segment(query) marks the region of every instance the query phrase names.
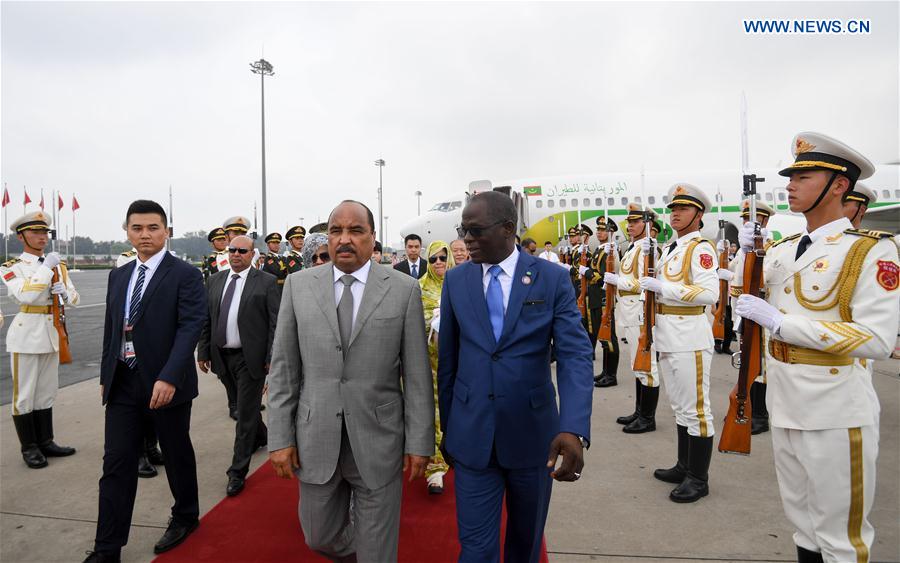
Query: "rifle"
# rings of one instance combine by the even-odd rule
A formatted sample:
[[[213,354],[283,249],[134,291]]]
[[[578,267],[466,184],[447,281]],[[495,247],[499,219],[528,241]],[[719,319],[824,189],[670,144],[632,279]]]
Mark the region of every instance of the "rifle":
[[[712,330],[714,339],[723,341],[725,336],[725,317],[728,294],[728,282],[724,280],[720,280],[719,285],[719,301],[715,310]],[[725,222],[721,217],[722,199],[720,190],[718,193],[718,224],[720,231],[720,239],[725,247],[721,252],[719,256],[719,269],[728,269],[728,251],[725,236]]]
[[[643,314],[643,322],[641,326],[637,352],[633,364],[633,371],[651,372],[651,351],[653,340],[653,329],[655,325],[656,305],[656,294],[651,291],[642,291],[642,299],[644,303]],[[650,253],[644,256],[644,270],[643,275],[649,277],[655,277],[656,261],[655,249],[651,246]],[[649,210],[644,209],[644,219],[646,227],[646,236],[650,237],[649,226],[652,220]]]
[[[610,284],[605,284],[605,303],[602,313],[600,325],[597,332],[597,340],[607,342],[611,342],[611,327],[615,301],[616,287]],[[615,247],[613,246],[606,259],[606,264],[605,271],[615,273],[616,265]]]
[[[51,310],[53,319],[53,323],[59,335],[59,364],[67,364],[72,362],[72,357],[69,345],[68,335],[66,326],[65,309],[61,295],[52,295]],[[55,267],[53,271],[52,283],[54,284],[60,281],[59,267]]]
[[[718,448],[719,452],[749,455],[751,448],[751,429],[752,405],[749,396],[750,387],[757,376],[761,373],[763,352],[763,335],[761,326],[747,319],[742,319],[740,352],[733,357],[733,362],[739,370],[738,380],[729,397],[729,407],[720,437]],[[745,255],[743,293],[762,298],[763,278],[764,242],[759,223],[755,223],[756,215],[756,184],[765,178],[757,178],[755,174],[748,174],[743,177],[745,196],[749,197],[750,216],[754,222],[754,250]]]
[[[577,299],[578,307],[584,319],[587,315],[586,298],[588,283],[586,277],[582,275],[581,278],[580,292]],[[587,253],[586,255],[587,244],[582,243],[582,247],[579,262],[579,266],[587,266]]]

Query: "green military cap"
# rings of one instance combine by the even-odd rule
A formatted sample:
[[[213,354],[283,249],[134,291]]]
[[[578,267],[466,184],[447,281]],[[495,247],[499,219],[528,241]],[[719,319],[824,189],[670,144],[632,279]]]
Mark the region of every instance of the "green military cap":
[[[615,222],[602,215],[599,215],[596,220],[596,226],[598,230],[606,230],[612,232],[618,231],[618,227]]]
[[[286,234],[286,238],[289,240],[293,238],[300,237],[306,237],[306,230],[303,226],[294,226],[289,229]]]
[[[221,227],[217,227],[210,231],[209,232],[207,238],[209,242],[212,242],[219,239],[223,239],[226,237],[225,230]]]
[[[577,228],[573,226],[568,228],[567,233],[570,236],[576,236],[579,234]]]
[[[278,243],[282,242],[282,237],[280,233],[274,232],[267,235],[264,240],[267,243],[274,242],[278,242]]]
[[[579,229],[581,234],[593,235],[593,230],[585,224],[582,224],[578,226]]]

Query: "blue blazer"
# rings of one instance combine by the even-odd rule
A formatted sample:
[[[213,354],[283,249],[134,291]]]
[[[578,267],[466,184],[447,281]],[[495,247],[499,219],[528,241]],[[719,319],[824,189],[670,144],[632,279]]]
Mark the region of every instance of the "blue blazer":
[[[482,265],[469,262],[448,271],[443,286],[440,313],[438,378],[440,419],[447,451],[456,460],[473,469],[486,468],[493,449],[502,468],[517,469],[546,465],[551,441],[562,431],[589,438],[593,388],[593,352],[578,309],[569,275],[562,267],[520,252],[499,343],[494,340],[483,289]],[[551,377],[551,342],[555,345],[560,409],[556,408],[556,392]]]
[[[163,380],[175,386],[177,391],[168,407],[192,400],[198,395],[197,370],[194,360],[194,352],[207,316],[206,291],[200,271],[195,267],[166,253],[144,291],[140,311],[133,325],[135,350],[140,374],[149,401],[156,380]],[[111,271],[108,281],[100,382],[103,386],[103,404],[107,402],[113,384],[123,336],[126,294],[131,276],[137,264],[136,260]]]

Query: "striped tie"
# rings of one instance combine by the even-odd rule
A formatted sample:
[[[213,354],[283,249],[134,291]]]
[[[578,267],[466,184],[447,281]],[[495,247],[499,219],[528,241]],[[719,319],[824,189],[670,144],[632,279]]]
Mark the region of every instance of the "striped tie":
[[[147,266],[142,264],[139,267],[137,279],[131,295],[128,317],[128,324],[131,325],[136,318],[140,310],[141,303],[141,299]],[[125,359],[126,364],[133,369],[137,366],[136,356],[132,356]]]

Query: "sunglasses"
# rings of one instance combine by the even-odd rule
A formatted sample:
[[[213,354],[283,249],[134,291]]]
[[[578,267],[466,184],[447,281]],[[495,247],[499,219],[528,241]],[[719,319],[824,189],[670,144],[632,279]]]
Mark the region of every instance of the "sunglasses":
[[[330,259],[328,252],[324,252],[319,254],[315,254],[311,257],[313,258],[313,262],[328,262]]]
[[[251,249],[242,248],[228,247],[228,252],[232,254],[237,253],[243,255],[247,254],[247,253],[251,252]]]
[[[446,255],[433,255],[428,258],[429,263],[433,264],[439,261],[443,262],[447,262],[448,258]]]
[[[484,227],[467,227],[462,225],[456,229],[459,238],[465,238],[467,234],[471,234],[473,238],[478,238],[482,236],[485,231],[495,226],[505,223],[506,221],[501,220]]]

